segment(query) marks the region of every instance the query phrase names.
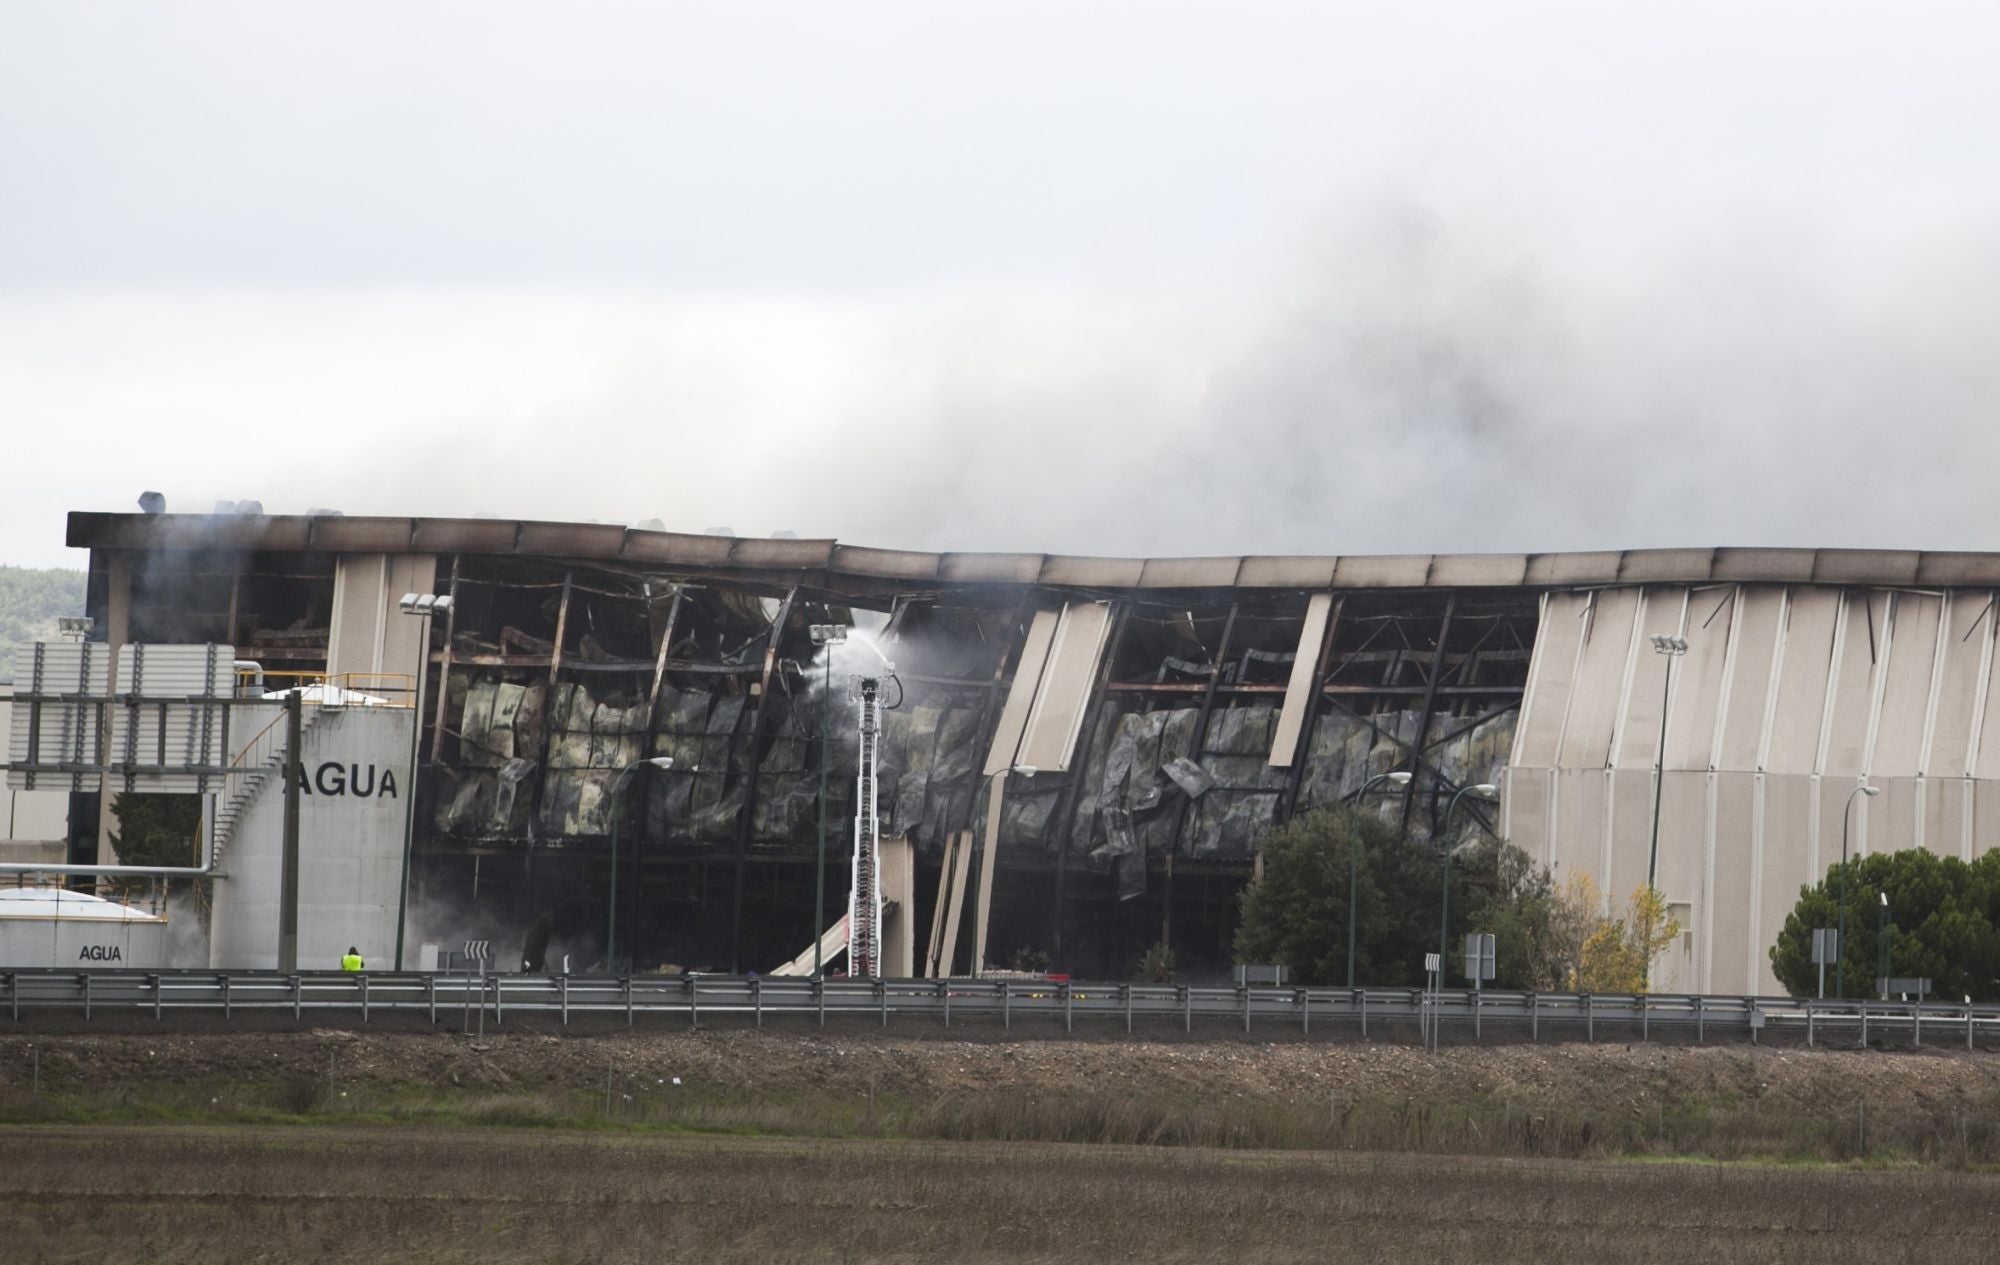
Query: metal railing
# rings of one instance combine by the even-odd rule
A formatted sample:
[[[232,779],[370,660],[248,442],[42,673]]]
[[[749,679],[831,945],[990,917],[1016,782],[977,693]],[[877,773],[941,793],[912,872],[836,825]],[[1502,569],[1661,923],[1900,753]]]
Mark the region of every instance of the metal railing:
[[[1818,1000],[1752,996],[1564,994],[1408,988],[1314,988],[1162,985],[1070,981],[763,978],[713,975],[619,976],[388,972],[158,971],[27,969],[0,972],[0,1012],[16,1023],[39,1014],[140,1014],[164,1022],[169,1015],[291,1014],[349,1012],[365,1023],[376,1013],[426,1016],[434,1024],[455,1016],[503,1025],[510,1014],[569,1022],[587,1016],[682,1019],[692,1028],[714,1018],[763,1024],[767,1016],[825,1024],[828,1017],[920,1020],[945,1026],[971,1019],[1073,1033],[1079,1021],[1116,1033],[1170,1024],[1192,1034],[1199,1018],[1212,1034],[1223,1020],[1231,1032],[1370,1037],[1415,1042],[1423,1031],[1441,1031],[1452,1042],[1584,1039],[1707,1041],[1784,1033],[1807,1043],[1977,1044],[2000,1037],[2000,1005]]]
[[[416,704],[416,676],[410,673],[328,672],[289,670],[247,670],[239,667],[236,674],[238,695],[260,687],[265,694],[297,689],[303,692],[308,705],[329,706],[382,706],[410,708]]]

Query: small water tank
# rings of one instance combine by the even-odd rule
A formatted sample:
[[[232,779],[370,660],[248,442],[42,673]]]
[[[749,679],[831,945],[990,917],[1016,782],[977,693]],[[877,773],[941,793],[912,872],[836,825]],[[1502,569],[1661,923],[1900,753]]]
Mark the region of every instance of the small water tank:
[[[51,888],[0,889],[0,968],[115,968],[158,969],[163,965],[166,945],[167,919],[161,915],[85,893]]]

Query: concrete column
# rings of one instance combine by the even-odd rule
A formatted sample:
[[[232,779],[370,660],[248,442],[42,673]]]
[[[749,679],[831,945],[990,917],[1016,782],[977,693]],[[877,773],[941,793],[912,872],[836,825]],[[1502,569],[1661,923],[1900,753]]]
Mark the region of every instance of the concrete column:
[[[130,638],[132,559],[129,553],[122,551],[105,551],[106,597],[104,633],[109,655],[108,679],[111,692],[115,694],[122,687],[117,675],[118,651]],[[118,864],[119,860],[110,837],[118,831],[118,823],[111,806],[117,790],[108,776],[101,787],[96,864]],[[100,742],[109,743],[109,726],[107,722]],[[108,751],[100,750],[100,761],[108,757]]]

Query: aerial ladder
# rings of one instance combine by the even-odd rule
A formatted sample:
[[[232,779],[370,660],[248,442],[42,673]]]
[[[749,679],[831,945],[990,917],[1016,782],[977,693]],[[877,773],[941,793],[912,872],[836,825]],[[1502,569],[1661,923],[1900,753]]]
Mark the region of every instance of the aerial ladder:
[[[862,677],[856,680],[859,708],[859,742],[851,890],[847,921],[849,974],[853,976],[872,978],[881,974],[883,903],[881,883],[880,820],[878,809],[878,755],[881,731],[880,678]]]

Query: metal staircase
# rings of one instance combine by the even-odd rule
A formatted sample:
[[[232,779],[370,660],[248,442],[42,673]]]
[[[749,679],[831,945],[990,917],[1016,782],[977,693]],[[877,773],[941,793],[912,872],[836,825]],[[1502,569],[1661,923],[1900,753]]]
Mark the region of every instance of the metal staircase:
[[[880,882],[880,834],[877,757],[880,737],[879,678],[861,678],[857,680],[860,708],[859,752],[852,879],[848,919],[848,959],[850,976],[873,978],[880,975],[883,909]]]
[[[225,873],[228,849],[243,818],[267,786],[281,780],[285,757],[285,716],[281,713],[231,759],[225,793],[218,797],[213,840],[214,871],[219,875]],[[318,708],[307,709],[302,720],[302,734],[317,720]]]

